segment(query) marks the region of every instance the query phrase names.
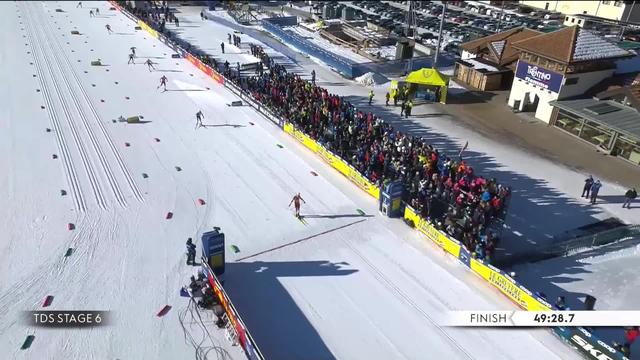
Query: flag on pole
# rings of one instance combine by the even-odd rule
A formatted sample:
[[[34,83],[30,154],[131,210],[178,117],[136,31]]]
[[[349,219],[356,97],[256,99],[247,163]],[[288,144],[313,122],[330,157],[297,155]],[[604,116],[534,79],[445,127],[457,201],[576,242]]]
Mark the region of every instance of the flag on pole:
[[[466,141],[465,145],[464,145],[459,154],[459,158],[463,157],[462,156],[462,153],[467,149],[469,144],[468,145],[468,141]]]

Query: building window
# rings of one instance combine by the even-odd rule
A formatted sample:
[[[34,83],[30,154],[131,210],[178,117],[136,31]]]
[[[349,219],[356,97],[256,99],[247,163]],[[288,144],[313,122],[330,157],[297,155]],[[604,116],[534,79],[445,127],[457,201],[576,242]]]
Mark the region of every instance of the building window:
[[[567,78],[564,85],[573,85],[577,84],[579,79],[578,77],[573,77],[575,78]]]
[[[583,128],[579,136],[583,139],[593,144],[601,147],[608,150],[609,143],[612,136],[613,135],[611,130],[591,121],[585,121]]]
[[[601,2],[605,5],[609,5],[611,1],[603,1]]]
[[[630,138],[620,135],[619,135],[613,147],[612,151],[612,155],[616,155],[628,160],[636,164],[640,165],[640,144]]]
[[[565,21],[568,21],[569,19],[569,18],[567,15],[565,18]]]
[[[578,20],[578,24],[581,24],[582,22],[582,20]]]
[[[571,114],[561,109],[560,109],[558,113],[558,117],[555,123],[555,126],[564,130],[574,135],[579,136],[580,132],[582,128],[582,122],[580,118],[575,117]]]
[[[575,18],[572,18],[571,21],[571,23],[575,23]]]
[[[622,7],[623,3],[623,1],[615,1],[614,4],[614,6],[618,7]]]

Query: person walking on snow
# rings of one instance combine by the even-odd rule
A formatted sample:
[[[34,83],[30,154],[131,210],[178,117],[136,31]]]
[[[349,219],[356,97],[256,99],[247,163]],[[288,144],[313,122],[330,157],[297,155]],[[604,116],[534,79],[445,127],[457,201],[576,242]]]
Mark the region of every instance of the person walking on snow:
[[[224,46],[225,48],[224,43],[223,41],[220,46],[221,46],[221,50],[223,54],[225,53]]]
[[[373,97],[374,97],[374,93],[373,90],[370,90],[368,96],[368,100],[369,98],[368,104],[371,105]]]
[[[164,87],[164,91],[167,91],[166,87],[167,77],[163,75],[160,79],[160,85],[156,88],[160,88],[158,87],[162,86]]]
[[[136,48],[137,47],[133,46],[131,47],[130,48],[130,49],[132,53],[134,56],[135,58],[136,56]]]
[[[386,92],[385,96],[386,102],[385,101],[385,106],[389,106],[390,95],[389,92]]]
[[[178,18],[174,16],[174,22],[177,28],[178,26],[179,28],[179,22]]]
[[[591,186],[593,185],[594,181],[593,177],[590,174],[589,177],[584,181],[585,183],[583,187],[583,189],[581,197],[587,198],[588,200],[590,194]]]
[[[109,24],[105,25],[105,27],[110,35],[112,32],[113,32]]]
[[[134,54],[132,53],[130,53],[129,56],[128,64],[135,64],[134,58]]]
[[[299,193],[295,195],[294,196],[288,206],[290,207],[292,203],[294,204],[295,212],[295,216],[299,218],[300,218],[300,201],[304,202],[306,205],[306,201],[301,197],[300,193]]]
[[[315,70],[312,70],[311,75],[312,84],[315,85],[316,79],[316,74]]]
[[[192,238],[188,238],[187,243],[186,241],[187,257],[186,264],[189,265],[195,265],[196,246],[192,242]]]
[[[204,117],[202,112],[200,109],[196,114],[196,129],[200,127],[204,127],[203,123],[202,122],[203,117]]]
[[[156,70],[154,66],[153,67],[153,62],[149,59],[147,59],[144,64],[146,64],[148,67],[149,72],[150,72],[153,70],[151,69]]]
[[[597,180],[592,184],[591,189],[591,196],[590,200],[591,204],[596,204],[597,197],[599,190],[601,187],[602,186],[600,180]]]
[[[631,202],[637,197],[637,193],[635,188],[632,188],[625,193],[625,201],[623,204],[622,208],[628,207],[626,208],[630,209],[631,207]]]

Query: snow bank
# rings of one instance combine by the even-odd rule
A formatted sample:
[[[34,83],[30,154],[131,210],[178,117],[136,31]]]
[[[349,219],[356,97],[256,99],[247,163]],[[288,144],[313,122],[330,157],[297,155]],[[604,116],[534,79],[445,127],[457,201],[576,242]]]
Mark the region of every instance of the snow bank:
[[[372,72],[368,72],[359,77],[355,78],[356,82],[357,82],[362,85],[367,86],[371,86],[383,84],[387,82],[388,80],[387,78],[380,74]]]

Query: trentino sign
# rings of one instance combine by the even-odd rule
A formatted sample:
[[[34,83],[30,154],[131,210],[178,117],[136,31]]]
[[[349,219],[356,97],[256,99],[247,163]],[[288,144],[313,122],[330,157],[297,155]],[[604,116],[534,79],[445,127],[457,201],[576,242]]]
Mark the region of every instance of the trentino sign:
[[[562,83],[563,75],[523,61],[519,59],[516,70],[516,77],[522,79],[527,82],[541,87],[559,94]]]

